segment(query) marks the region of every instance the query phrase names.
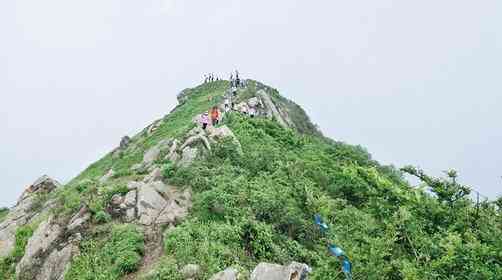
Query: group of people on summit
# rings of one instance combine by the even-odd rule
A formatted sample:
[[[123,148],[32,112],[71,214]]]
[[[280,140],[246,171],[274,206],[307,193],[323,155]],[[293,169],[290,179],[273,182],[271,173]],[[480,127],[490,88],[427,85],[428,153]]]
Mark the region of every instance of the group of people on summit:
[[[213,73],[208,73],[210,74],[205,74],[204,77],[204,83],[207,83],[221,80],[220,78]]]
[[[210,125],[214,126],[218,125],[222,118],[224,113],[227,113],[231,111],[236,111],[253,118],[258,114],[256,108],[249,106],[239,106],[236,109],[236,104],[233,102],[238,94],[238,88],[242,88],[246,86],[245,81],[240,78],[239,72],[236,70],[230,74],[230,92],[225,95],[224,99],[223,108],[224,112],[221,112],[219,107],[217,106],[212,107],[209,111],[203,113],[200,118],[200,122],[204,130]],[[206,83],[214,80],[216,76],[214,74],[204,75]],[[212,96],[208,96],[208,101],[212,101]],[[216,81],[220,79],[217,77]]]

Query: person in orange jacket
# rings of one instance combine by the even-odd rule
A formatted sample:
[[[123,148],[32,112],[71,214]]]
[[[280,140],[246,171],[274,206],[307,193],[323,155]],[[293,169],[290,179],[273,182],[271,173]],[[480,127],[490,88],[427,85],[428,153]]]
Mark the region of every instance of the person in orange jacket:
[[[215,126],[219,123],[220,114],[219,110],[217,106],[214,106],[211,111],[211,115],[212,125]]]

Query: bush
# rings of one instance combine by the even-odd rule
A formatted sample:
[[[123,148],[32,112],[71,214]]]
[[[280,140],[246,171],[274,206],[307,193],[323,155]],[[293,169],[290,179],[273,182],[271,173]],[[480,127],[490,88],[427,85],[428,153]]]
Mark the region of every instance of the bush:
[[[65,278],[67,280],[93,280],[97,279],[104,280],[112,280],[119,279],[123,276],[136,270],[141,262],[142,256],[144,252],[144,238],[142,233],[135,227],[131,225],[117,225],[112,227],[111,231],[107,234],[102,233],[98,236],[84,241],[81,245],[81,254],[73,260],[71,267]],[[110,237],[106,239],[99,239],[106,235]]]

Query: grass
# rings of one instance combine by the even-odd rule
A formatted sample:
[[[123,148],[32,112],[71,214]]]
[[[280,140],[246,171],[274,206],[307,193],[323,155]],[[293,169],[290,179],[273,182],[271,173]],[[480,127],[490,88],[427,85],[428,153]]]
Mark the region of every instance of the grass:
[[[108,224],[101,227],[92,235],[82,242],[81,247],[81,254],[74,259],[70,268],[65,277],[66,280],[112,280],[119,279],[123,276],[136,270],[140,264],[144,250],[144,238],[142,233],[133,225],[112,225]]]
[[[231,141],[224,141],[214,147],[209,160],[196,162],[189,168],[175,169],[169,183],[177,185],[191,185],[195,193],[191,218],[165,236],[165,249],[168,261],[153,273],[153,279],[179,279],[179,268],[192,262],[202,265],[202,279],[208,279],[214,274],[228,267],[239,267],[244,271],[251,270],[260,262],[286,263],[295,260],[317,265],[319,279],[339,279],[328,269],[334,265],[332,260],[325,257],[325,249],[311,222],[312,216],[318,212],[332,213],[333,205],[340,205],[339,209],[347,213],[343,221],[348,223],[354,215],[363,216],[357,209],[335,201],[336,196],[340,199],[352,194],[333,189],[332,196],[328,195],[335,176],[341,179],[348,170],[356,170],[353,161],[371,157],[362,150],[354,149],[350,145],[337,144],[339,149],[346,152],[333,153],[334,146],[317,137],[303,136],[293,131],[282,129],[276,122],[260,119],[251,120],[233,113],[226,121],[242,144],[242,154]],[[372,172],[375,168],[374,162],[367,160],[360,167],[362,172]],[[376,219],[367,215],[360,226],[376,224]],[[367,182],[360,178],[360,188],[368,187]],[[386,175],[379,174],[380,180],[386,182]]]
[[[111,153],[92,165],[69,183],[71,185],[86,179],[96,179],[104,175],[109,169],[113,168],[116,173],[127,174],[130,167],[136,163],[142,162],[144,152],[149,148],[155,145],[163,139],[170,138],[179,138],[190,129],[194,126],[191,121],[194,116],[203,112],[209,109],[213,106],[221,102],[223,96],[228,87],[228,82],[224,81],[218,81],[212,83],[204,84],[193,89],[189,89],[190,95],[186,102],[164,118],[159,128],[151,135],[146,135],[145,131],[133,137],[130,147],[136,147],[127,150],[121,158],[114,159]],[[212,96],[212,100],[208,102],[208,96]]]
[[[0,223],[4,221],[4,220],[8,214],[9,213],[9,209],[7,208],[0,208]]]

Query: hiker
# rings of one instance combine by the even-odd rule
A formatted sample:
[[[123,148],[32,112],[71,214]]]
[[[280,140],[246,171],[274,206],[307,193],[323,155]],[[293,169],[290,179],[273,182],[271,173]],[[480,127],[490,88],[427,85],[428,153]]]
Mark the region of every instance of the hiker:
[[[228,97],[225,97],[224,104],[225,112],[228,112],[230,109],[230,101]]]
[[[212,108],[211,115],[212,125],[215,126],[219,123],[219,120],[220,114],[219,110],[217,106],[215,106]]]
[[[250,117],[253,118],[255,117],[256,113],[256,109],[253,107],[249,107],[248,112]]]
[[[205,130],[207,127],[209,123],[209,119],[208,112],[204,112],[204,113],[201,118],[202,126],[203,129]]]
[[[239,73],[236,69],[235,74],[236,75],[235,82],[235,86],[238,87],[240,86],[240,82]]]
[[[234,84],[232,87],[232,94],[235,98],[237,95],[237,88]]]

